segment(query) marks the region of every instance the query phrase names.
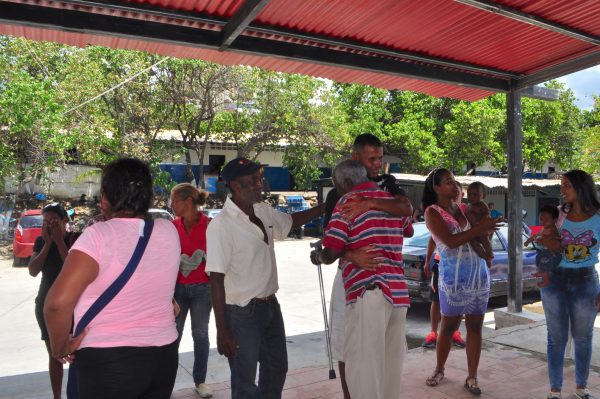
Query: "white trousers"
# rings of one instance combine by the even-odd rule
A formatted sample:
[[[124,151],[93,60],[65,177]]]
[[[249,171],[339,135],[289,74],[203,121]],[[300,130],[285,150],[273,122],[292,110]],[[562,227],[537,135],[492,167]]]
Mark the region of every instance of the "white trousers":
[[[403,368],[403,363],[406,351],[406,340],[405,336],[407,307],[395,308],[386,300],[379,289],[365,291],[364,296],[355,303],[347,306],[345,330],[344,357],[346,364],[346,378],[351,398],[356,399],[396,399],[400,397],[401,388],[400,384]]]
[[[330,305],[329,325],[330,329],[330,340],[332,353],[332,357],[337,360],[343,362],[344,360],[343,354],[346,313],[346,304],[343,280],[341,270],[338,269],[333,284]]]

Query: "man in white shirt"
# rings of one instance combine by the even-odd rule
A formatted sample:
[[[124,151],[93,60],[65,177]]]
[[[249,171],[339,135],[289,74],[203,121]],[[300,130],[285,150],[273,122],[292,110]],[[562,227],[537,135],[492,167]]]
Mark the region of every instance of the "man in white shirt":
[[[207,261],[206,270],[210,275],[213,306],[217,328],[217,347],[219,353],[228,357],[231,373],[232,398],[280,398],[287,373],[287,354],[284,325],[279,304],[275,295],[278,289],[277,270],[273,240],[285,238],[292,227],[299,227],[323,213],[323,205],[290,215],[276,210],[262,201],[263,175],[261,166],[244,158],[238,158],[229,162],[222,170],[222,176],[232,192],[227,199],[223,209],[207,227]],[[258,386],[255,382],[257,363],[260,363]]]

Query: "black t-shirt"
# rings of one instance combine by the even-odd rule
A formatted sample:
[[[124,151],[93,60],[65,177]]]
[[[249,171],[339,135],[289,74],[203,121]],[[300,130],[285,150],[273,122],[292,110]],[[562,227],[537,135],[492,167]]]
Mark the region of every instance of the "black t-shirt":
[[[372,179],[382,190],[388,192],[394,196],[402,195],[406,196],[405,191],[401,187],[399,183],[393,175],[383,174]],[[328,192],[325,203],[325,207],[323,225],[324,229],[330,221],[334,208],[341,197],[335,188]]]
[[[56,279],[62,268],[63,264],[63,260],[62,260],[56,244],[53,242],[50,247],[47,257],[41,270],[42,276],[38,293],[38,298],[45,298],[48,291]],[[68,232],[64,239],[65,244],[68,250],[71,247],[80,234],[81,233]],[[42,249],[45,243],[44,238],[41,236],[35,240],[33,251],[35,253],[39,253]]]

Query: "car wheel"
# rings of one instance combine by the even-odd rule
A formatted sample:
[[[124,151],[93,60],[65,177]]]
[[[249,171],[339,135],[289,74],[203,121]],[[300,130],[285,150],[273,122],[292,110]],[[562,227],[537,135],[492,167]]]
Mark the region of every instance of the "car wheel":
[[[14,256],[13,257],[13,267],[26,266],[28,263],[28,258],[22,258]]]

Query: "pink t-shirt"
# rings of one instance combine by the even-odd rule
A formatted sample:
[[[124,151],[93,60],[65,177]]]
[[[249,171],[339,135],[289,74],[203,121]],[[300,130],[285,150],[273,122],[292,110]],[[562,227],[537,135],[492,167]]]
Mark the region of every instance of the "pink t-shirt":
[[[151,346],[161,346],[169,344],[176,340],[177,333],[172,304],[176,278],[179,269],[180,245],[177,231],[169,220],[157,219],[148,245],[137,268],[131,278],[119,293],[89,324],[89,330],[80,347]],[[118,218],[92,225],[86,229],[70,250],[81,251],[93,258],[99,264],[99,275],[84,291],[75,308],[75,322],[77,323],[94,301],[115,281],[131,258],[143,227],[143,220]]]

